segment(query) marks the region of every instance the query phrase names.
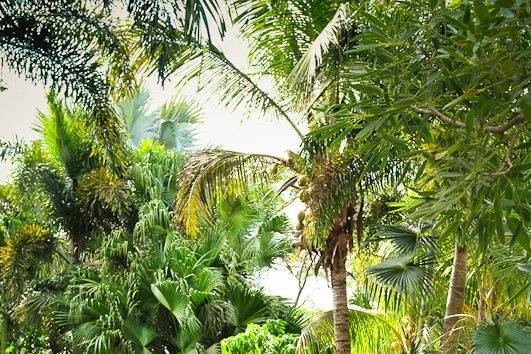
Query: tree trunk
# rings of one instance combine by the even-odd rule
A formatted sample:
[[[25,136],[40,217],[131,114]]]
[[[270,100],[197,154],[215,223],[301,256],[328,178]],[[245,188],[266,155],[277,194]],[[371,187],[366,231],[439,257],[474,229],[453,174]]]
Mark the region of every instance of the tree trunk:
[[[465,292],[467,268],[467,249],[463,246],[456,245],[450,282],[450,286],[447,299],[443,330],[441,352],[445,354],[452,354],[457,353],[459,335],[459,331],[455,329],[460,326],[457,325],[464,308]]]
[[[7,349],[8,335],[8,320],[7,316],[4,312],[0,312],[0,353],[5,353],[6,349]]]
[[[486,289],[484,283],[482,279],[479,291],[478,312],[478,319],[481,323],[486,321],[487,298]]]
[[[350,354],[350,336],[349,329],[348,306],[346,283],[346,259],[340,264],[336,263],[336,267],[331,267],[331,278],[333,297],[333,302],[334,332],[336,344],[337,354]]]

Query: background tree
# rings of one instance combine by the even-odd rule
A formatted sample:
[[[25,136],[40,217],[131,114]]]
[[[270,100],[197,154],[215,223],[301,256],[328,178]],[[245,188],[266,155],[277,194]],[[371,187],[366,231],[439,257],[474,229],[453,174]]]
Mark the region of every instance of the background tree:
[[[137,148],[143,139],[154,139],[168,148],[179,150],[188,150],[194,145],[195,133],[194,125],[200,121],[201,117],[200,109],[196,104],[190,103],[184,100],[173,100],[165,104],[157,110],[149,112],[149,94],[145,91],[140,91],[135,95],[123,100],[118,103],[117,113],[123,122],[131,145]]]

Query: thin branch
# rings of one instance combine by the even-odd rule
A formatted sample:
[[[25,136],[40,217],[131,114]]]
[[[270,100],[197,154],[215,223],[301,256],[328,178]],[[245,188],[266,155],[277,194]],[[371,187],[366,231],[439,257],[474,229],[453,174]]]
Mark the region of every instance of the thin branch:
[[[440,121],[447,124],[460,128],[464,128],[466,127],[465,123],[455,120],[447,116],[433,107],[427,109],[416,107],[412,107],[413,111],[418,113],[431,115],[435,117]],[[505,123],[501,125],[496,126],[492,126],[488,125],[481,128],[481,131],[486,132],[498,133],[501,134],[508,130],[514,126],[525,122],[525,119],[523,113],[520,113]]]

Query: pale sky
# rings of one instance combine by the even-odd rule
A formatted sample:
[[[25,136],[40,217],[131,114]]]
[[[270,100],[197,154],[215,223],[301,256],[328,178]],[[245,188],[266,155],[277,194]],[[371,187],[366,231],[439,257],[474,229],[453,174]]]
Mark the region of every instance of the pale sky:
[[[153,109],[157,108],[179,92],[180,96],[190,97],[202,107],[203,121],[197,130],[198,144],[204,146],[220,146],[227,149],[245,152],[272,154],[283,157],[288,149],[295,151],[299,150],[300,140],[288,123],[258,113],[243,121],[243,110],[230,111],[216,101],[196,92],[193,86],[178,88],[168,81],[163,89],[154,78],[150,78],[143,85],[150,93]],[[45,92],[44,87],[24,80],[12,73],[4,70],[1,77],[7,90],[0,93],[0,139],[12,140],[17,137],[27,142],[39,138],[32,128],[37,123],[36,114],[37,110],[46,111]],[[259,276],[261,286],[270,294],[293,299],[297,293],[296,278],[287,272],[285,268],[280,264]],[[330,291],[325,280],[321,278],[311,277],[306,286],[301,298],[306,307],[328,309],[332,307]],[[223,42],[220,46],[230,60],[243,70],[248,68],[246,44],[235,36],[230,30]],[[6,162],[0,162],[0,182],[8,180],[12,165]],[[288,213],[295,224],[297,212],[301,205],[296,205],[289,208]],[[271,84],[267,82],[259,82],[262,86],[271,88]]]

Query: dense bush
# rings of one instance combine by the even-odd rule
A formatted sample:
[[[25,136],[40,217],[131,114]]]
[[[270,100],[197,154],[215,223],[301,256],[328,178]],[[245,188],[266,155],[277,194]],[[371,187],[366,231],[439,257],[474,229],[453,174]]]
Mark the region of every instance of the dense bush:
[[[245,332],[229,338],[225,339],[221,342],[222,354],[246,353],[251,354],[289,354],[295,352],[296,345],[298,338],[298,334],[290,333],[286,333],[286,322],[279,320],[268,320],[262,326],[255,324],[249,324]]]

